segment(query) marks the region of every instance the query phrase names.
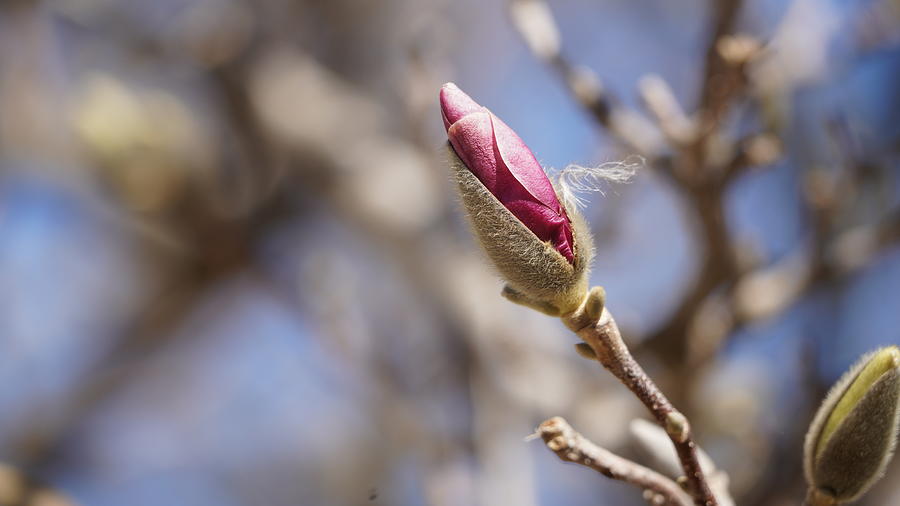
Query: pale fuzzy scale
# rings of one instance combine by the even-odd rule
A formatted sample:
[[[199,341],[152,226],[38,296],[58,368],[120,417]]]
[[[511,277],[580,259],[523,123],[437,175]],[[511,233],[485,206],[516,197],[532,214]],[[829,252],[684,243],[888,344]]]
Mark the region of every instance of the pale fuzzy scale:
[[[582,301],[587,290],[587,271],[593,253],[592,242],[586,223],[574,207],[567,206],[566,211],[573,227],[575,261],[572,265],[548,243],[542,241],[497,200],[463,163],[448,144],[448,158],[460,191],[462,201],[479,242],[501,275],[514,291],[538,303],[550,304],[564,314],[575,310]]]

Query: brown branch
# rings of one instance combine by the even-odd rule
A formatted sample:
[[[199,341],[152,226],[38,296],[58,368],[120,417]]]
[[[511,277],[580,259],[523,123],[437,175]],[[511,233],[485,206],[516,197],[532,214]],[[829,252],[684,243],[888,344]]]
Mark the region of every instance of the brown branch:
[[[666,323],[645,340],[645,346],[655,348],[660,355],[677,367],[687,367],[686,354],[691,347],[689,330],[704,301],[719,289],[731,290],[740,272],[736,249],[725,219],[724,200],[728,185],[749,163],[748,155],[760,155],[759,143],[738,147],[737,156],[721,170],[716,170],[714,158],[709,156],[709,148],[719,136],[720,121],[729,104],[746,89],[745,66],[758,52],[758,45],[750,38],[728,36],[733,30],[742,5],[742,0],[727,0],[712,3],[714,11],[712,32],[708,44],[699,105],[696,115],[699,124],[696,138],[692,144],[681,150],[672,162],[675,187],[682,191],[696,218],[699,239],[706,245],[699,263],[703,267],[678,306]]]
[[[687,506],[691,504],[691,500],[679,487],[675,482],[660,473],[624,458],[598,446],[573,429],[567,421],[560,417],[552,417],[539,425],[538,433],[548,448],[555,453],[561,460],[586,466],[610,478],[635,485],[645,490],[645,498],[653,504],[672,506]]]
[[[598,361],[637,396],[652,414],[660,426],[664,428],[675,447],[683,470],[686,491],[694,498],[695,504],[703,506],[715,506],[717,502],[709,487],[697,455],[697,446],[692,438],[691,429],[686,417],[675,408],[631,355],[610,312],[603,305],[603,288],[593,288],[578,311],[562,318],[563,322],[589,346]]]
[[[654,348],[668,365],[679,367],[685,364],[688,330],[698,308],[719,287],[729,288],[731,282],[738,276],[732,239],[725,223],[723,200],[728,181],[722,174],[736,175],[746,165],[749,155],[758,155],[760,150],[740,151],[734,160],[726,160],[718,171],[711,167],[706,151],[724,107],[745,88],[744,69],[746,63],[756,54],[758,45],[747,37],[729,37],[742,4],[742,0],[727,0],[712,5],[714,13],[702,84],[703,91],[698,113],[692,116],[683,113],[665,82],[660,80],[644,81],[641,96],[655,121],[620,105],[592,70],[572,65],[562,53],[559,31],[544,0],[509,0],[510,15],[516,28],[536,57],[549,65],[565,82],[570,92],[608,133],[627,148],[647,158],[648,163],[669,179],[677,191],[681,192],[696,218],[699,239],[707,246],[699,263],[703,268],[668,321],[645,340],[645,346]],[[665,145],[667,140],[676,148],[671,156]],[[746,148],[760,148],[757,143]],[[676,391],[675,398],[683,397]]]
[[[775,163],[782,155],[783,147],[780,138],[772,132],[760,132],[741,139],[737,144],[735,153],[732,159],[725,167],[722,174],[724,184],[729,184],[748,169],[754,167],[765,166]]]

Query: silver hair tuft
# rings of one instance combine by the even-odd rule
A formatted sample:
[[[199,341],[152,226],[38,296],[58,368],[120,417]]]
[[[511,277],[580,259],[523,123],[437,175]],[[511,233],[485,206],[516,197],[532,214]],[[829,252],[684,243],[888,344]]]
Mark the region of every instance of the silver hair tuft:
[[[574,164],[569,165],[559,173],[558,180],[562,197],[566,205],[582,208],[586,205],[586,200],[578,195],[579,193],[594,192],[604,193],[604,189],[611,183],[626,183],[630,182],[639,168],[645,165],[645,159],[637,155],[632,155],[620,161],[603,163],[598,166],[587,167]]]

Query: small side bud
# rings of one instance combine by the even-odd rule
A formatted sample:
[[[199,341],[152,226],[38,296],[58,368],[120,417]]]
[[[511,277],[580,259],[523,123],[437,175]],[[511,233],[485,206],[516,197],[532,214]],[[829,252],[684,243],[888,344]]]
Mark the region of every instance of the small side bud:
[[[597,356],[593,349],[589,344],[581,342],[575,345],[576,352],[584,358],[591,360],[596,360]]]
[[[559,56],[560,49],[560,35],[555,21],[548,5],[544,1],[534,0],[516,0],[510,3],[510,12],[513,23],[533,53],[545,61],[551,61]]]
[[[606,294],[604,287],[596,286],[589,291],[585,304],[585,313],[588,318],[593,321],[599,320],[605,305]]]
[[[653,506],[657,506],[667,504],[666,498],[662,495],[657,493],[652,490],[647,489],[643,492],[642,496],[645,501],[649,504]]]
[[[838,503],[852,502],[863,495],[882,475],[893,454],[900,415],[900,347],[890,346],[865,355],[837,382],[821,405],[806,436],[804,452],[804,467],[808,484],[818,495],[827,497]]]
[[[508,300],[512,302],[538,311],[551,316],[561,316],[558,308],[546,302],[533,300],[506,284],[501,291],[501,295]]]
[[[678,411],[671,411],[666,417],[665,429],[669,436],[678,442],[682,443],[687,440],[689,433],[689,423],[686,417]]]

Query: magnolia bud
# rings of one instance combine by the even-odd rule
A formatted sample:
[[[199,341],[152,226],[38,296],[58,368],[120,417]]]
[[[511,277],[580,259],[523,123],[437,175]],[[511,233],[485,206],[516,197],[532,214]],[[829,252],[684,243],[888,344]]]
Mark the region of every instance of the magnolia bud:
[[[509,285],[505,292],[517,295],[509,298],[537,307],[551,306],[563,314],[576,310],[585,295],[587,286],[587,268],[592,252],[590,237],[583,220],[575,209],[566,207],[544,171],[530,150],[511,128],[451,83],[443,86],[440,95],[442,116],[451,146],[450,162],[460,188],[463,203],[480,243]]]
[[[864,494],[882,475],[893,454],[900,412],[900,349],[896,346],[890,346],[865,355],[835,384],[820,407],[806,436],[804,452],[804,465],[806,477],[813,494],[826,497],[835,503],[854,501]]]

